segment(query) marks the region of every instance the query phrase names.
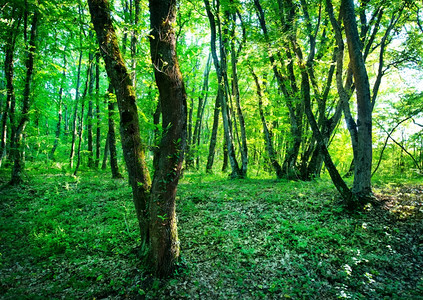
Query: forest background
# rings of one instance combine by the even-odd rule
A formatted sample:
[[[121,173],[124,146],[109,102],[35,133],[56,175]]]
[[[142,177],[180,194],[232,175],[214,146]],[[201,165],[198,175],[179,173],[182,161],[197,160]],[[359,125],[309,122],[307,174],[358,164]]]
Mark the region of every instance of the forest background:
[[[46,1],[14,0],[0,4],[1,47],[0,106],[0,167],[2,182],[2,232],[7,232],[2,240],[2,290],[6,296],[37,294],[41,289],[45,295],[58,296],[67,289],[81,296],[136,295],[147,297],[200,294],[206,290],[221,296],[222,291],[209,285],[224,286],[223,296],[240,297],[280,296],[295,297],[322,293],[330,297],[388,296],[405,294],[414,297],[422,294],[421,206],[423,155],[421,68],[423,35],[421,3],[412,1],[360,1],[348,12],[350,1],[238,1],[234,0],[196,1],[87,1]],[[125,74],[136,101],[140,146],[152,178],[159,178],[165,158],[175,154],[173,179],[179,180],[181,164],[178,149],[184,149],[183,176],[176,207],[181,212],[182,248],[187,247],[187,263],[179,258],[179,248],[169,257],[169,267],[161,271],[161,258],[155,256],[154,235],[161,231],[155,228],[151,210],[144,219],[136,200],[139,181],[132,180],[122,130],[126,125],[116,82],[107,68],[107,57],[115,57],[115,52],[107,52],[99,37],[101,28],[92,25],[96,2],[109,4],[119,53],[127,70]],[[177,117],[185,122],[186,132],[171,142],[163,143],[176,121],[170,122],[159,74],[167,74],[169,64],[179,67],[184,83],[185,115]],[[157,2],[168,6],[165,16],[171,16],[167,33],[174,38],[178,62],[154,58],[154,42],[162,39],[153,29],[151,7]],[[83,242],[76,237],[89,229],[67,227],[66,223],[86,224],[91,213],[83,207],[107,206],[108,215],[94,208],[99,217],[95,226],[110,226],[104,238],[95,238],[89,233]],[[121,274],[108,275],[98,262],[117,256],[124,280],[117,279]],[[155,211],[153,215],[176,232],[175,202],[168,212]],[[30,246],[30,260],[21,260],[23,247],[17,247],[18,228],[22,229]],[[356,75],[353,40],[366,75]],[[395,274],[403,266],[395,266],[387,257],[395,254],[407,266],[401,274]],[[156,192],[148,185],[147,210],[152,209]],[[367,101],[362,102],[360,79],[367,79]],[[328,229],[341,219],[343,233],[338,235]],[[136,208],[130,208],[131,195],[125,179],[128,172]],[[372,258],[370,248],[386,244],[386,249]],[[229,261],[228,278],[218,277],[225,261]],[[262,256],[283,261],[281,271]],[[358,234],[352,246],[344,244],[349,234]],[[158,278],[176,274],[180,280],[169,282]],[[270,235],[253,238],[248,233],[264,231]],[[94,251],[92,261],[83,260],[84,252]],[[25,276],[20,261],[24,261],[32,276]],[[80,210],[89,213],[80,219],[72,213]],[[201,211],[201,217],[190,221],[189,214]],[[304,271],[307,275],[303,282],[294,282]],[[362,115],[360,103],[367,103],[367,113]],[[116,200],[115,204],[101,204],[101,199]],[[215,254],[214,243],[227,255]],[[70,268],[76,272],[71,277],[63,274]],[[288,210],[296,212],[288,217],[280,212]],[[24,288],[17,278],[33,287]],[[350,262],[340,260],[343,254],[350,258]],[[168,147],[173,153],[160,156]],[[80,252],[71,254],[74,243]],[[363,138],[363,125],[370,135]],[[30,218],[36,211],[41,214],[38,218]],[[200,235],[191,230],[202,227]],[[267,272],[277,277],[259,275]],[[241,230],[246,223],[250,231]]]

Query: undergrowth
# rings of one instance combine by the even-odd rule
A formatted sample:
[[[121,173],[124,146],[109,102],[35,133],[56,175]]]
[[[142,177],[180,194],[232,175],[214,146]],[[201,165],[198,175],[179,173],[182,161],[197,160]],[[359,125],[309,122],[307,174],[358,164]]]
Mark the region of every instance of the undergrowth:
[[[157,280],[144,269],[138,253],[139,237],[130,189],[124,179],[112,180],[107,172],[83,172],[77,178],[62,172],[39,173],[34,171],[27,179],[26,184],[18,187],[4,186],[0,191],[0,297],[4,299],[39,299],[54,298],[77,299],[125,298],[154,299],[278,299],[282,298],[303,299],[423,299],[423,261],[422,186],[416,183],[377,183],[375,190],[381,204],[377,207],[367,206],[365,210],[351,215],[340,204],[337,192],[328,179],[309,182],[256,179],[230,180],[223,177],[199,174],[186,174],[179,187],[177,203],[179,236],[181,241],[181,265],[174,277],[166,280]],[[1,173],[0,183],[5,184],[8,174]]]

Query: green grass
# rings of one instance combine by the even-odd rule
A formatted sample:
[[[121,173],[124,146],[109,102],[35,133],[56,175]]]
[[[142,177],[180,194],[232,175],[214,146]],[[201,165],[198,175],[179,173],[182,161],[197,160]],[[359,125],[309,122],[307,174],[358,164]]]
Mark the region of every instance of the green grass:
[[[156,280],[145,270],[138,255],[139,236],[130,191],[126,180],[112,180],[107,172],[83,172],[76,178],[57,170],[44,174],[33,170],[24,186],[3,188],[0,193],[0,299],[43,299],[50,298],[83,299],[96,298],[197,299],[281,299],[423,299],[423,261],[422,186],[414,182],[385,184],[378,180],[375,190],[385,204],[380,207],[367,207],[364,211],[353,214],[346,212],[340,205],[336,191],[327,179],[308,182],[259,179],[229,180],[222,176],[186,173],[179,187],[177,203],[179,236],[181,241],[182,266],[171,280]],[[5,184],[8,174],[2,170],[0,182]]]

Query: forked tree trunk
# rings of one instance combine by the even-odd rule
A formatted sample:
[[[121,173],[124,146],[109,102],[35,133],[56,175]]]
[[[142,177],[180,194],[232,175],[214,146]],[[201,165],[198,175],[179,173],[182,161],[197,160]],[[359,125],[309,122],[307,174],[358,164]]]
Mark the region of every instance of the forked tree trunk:
[[[241,153],[241,173],[242,177],[246,177],[248,168],[248,152],[247,139],[245,127],[245,121],[241,106],[240,95],[238,80],[237,64],[238,58],[235,47],[234,38],[235,40],[235,33],[234,31],[231,43],[231,56],[232,78],[232,93],[235,99],[236,106],[237,110],[237,114],[239,122],[241,137],[241,145],[240,149]]]
[[[158,167],[155,171],[151,192],[150,211],[151,257],[155,274],[161,278],[172,274],[179,256],[179,243],[177,231],[175,208],[175,199],[177,186],[181,172],[184,151],[186,142],[187,116],[186,94],[176,55],[176,43],[174,30],[176,15],[176,0],[150,0],[150,19],[151,29],[150,48],[157,86],[159,90],[162,115],[162,121],[163,135],[159,147]]]
[[[305,112],[317,141],[321,149],[325,164],[328,171],[335,186],[341,195],[348,205],[352,204],[353,196],[351,191],[343,180],[336,168],[331,158],[326,145],[324,138],[321,133],[315,119],[311,108],[310,93],[309,80],[307,72],[304,66],[301,73],[302,77],[302,96],[304,101],[305,107]]]
[[[271,51],[272,47],[267,29],[264,13],[259,0],[254,0],[254,4],[257,10],[257,16],[266,41],[269,60],[272,66],[272,69],[277,80],[279,90],[285,96],[285,103],[289,111],[291,136],[292,136],[292,140],[287,142],[287,149],[282,167],[284,174],[287,178],[296,178],[296,162],[301,144],[302,132],[302,124],[303,110],[302,103],[294,100],[298,97],[299,91],[296,85],[295,73],[293,67],[293,61],[290,47],[285,43],[286,52],[288,56],[288,64],[285,68],[288,76],[284,76],[277,66],[278,64],[273,53]],[[292,13],[293,6],[292,3],[286,3],[278,0],[279,9],[281,10],[281,18],[287,13]],[[289,20],[284,26],[283,31],[288,37],[294,31],[288,27]],[[282,65],[286,64],[282,61],[281,61]]]

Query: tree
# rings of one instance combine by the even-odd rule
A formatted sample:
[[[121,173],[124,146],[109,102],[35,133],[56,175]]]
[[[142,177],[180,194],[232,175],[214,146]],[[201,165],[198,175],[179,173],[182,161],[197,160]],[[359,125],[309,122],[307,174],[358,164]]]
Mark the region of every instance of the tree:
[[[21,115],[16,127],[12,136],[13,141],[12,156],[14,164],[13,165],[10,184],[14,185],[22,182],[23,157],[22,140],[26,125],[29,121],[29,117],[31,101],[31,97],[30,93],[34,67],[34,61],[36,50],[36,44],[38,20],[38,10],[35,6],[32,18],[30,34],[30,39],[27,48],[28,52],[25,65],[26,69],[26,74],[23,94]]]
[[[144,252],[148,252],[149,241],[148,204],[148,196],[151,184],[149,172],[146,165],[145,158],[145,145],[141,142],[139,123],[135,95],[129,75],[121,55],[116,35],[110,14],[109,2],[106,0],[88,0],[89,9],[99,45],[100,52],[105,62],[106,70],[116,94],[120,118],[120,129],[122,144],[122,148],[127,168],[129,179],[132,189],[133,197],[141,235],[141,246]]]
[[[182,167],[182,161],[186,138],[186,95],[176,56],[176,50],[175,37],[173,29],[176,13],[176,2],[167,0],[150,0],[150,20],[152,31],[150,42],[151,55],[158,89],[159,89],[163,131],[159,149],[156,153],[157,168],[155,170],[153,181],[150,189],[149,173],[145,161],[145,150],[140,137],[136,102],[131,80],[121,56],[109,11],[109,4],[107,0],[88,0],[92,19],[108,75],[115,90],[119,109],[121,130],[122,146],[130,180],[141,232],[141,236],[143,249],[150,258],[153,270],[157,276],[164,277],[172,274],[179,256],[179,245],[177,231],[175,209],[175,194]]]
[[[215,123],[218,118],[215,114],[219,112],[220,105],[222,115],[225,140],[225,144],[229,159],[232,171],[231,178],[244,177],[245,175],[239,167],[236,156],[233,140],[233,135],[226,87],[228,87],[227,66],[228,34],[228,28],[222,26],[219,14],[220,14],[220,1],[216,1],[216,17],[213,13],[209,0],[204,0],[207,14],[210,23],[211,37],[211,52],[216,71],[218,82],[218,94],[216,99],[213,131],[209,153],[209,161],[207,167],[210,171],[214,154],[214,145],[211,144],[216,142],[215,136],[217,132],[217,123]],[[219,35],[219,57],[216,47],[216,41],[217,37],[216,28]],[[223,13],[227,14],[227,10]]]
[[[372,194],[371,185],[372,148],[372,110],[370,88],[369,81],[361,49],[360,38],[358,33],[356,20],[355,17],[354,4],[352,0],[343,0],[342,4],[343,8],[342,15],[344,22],[345,29],[352,71],[354,76],[354,80],[357,99],[357,136],[358,144],[357,155],[355,158],[354,180],[352,192],[360,198],[367,198]]]
[[[176,55],[176,41],[173,27],[176,19],[176,0],[150,0],[150,21],[152,32],[150,39],[150,49],[157,86],[159,90],[162,115],[162,123],[163,135],[159,147],[157,162],[157,168],[155,172],[151,191],[150,210],[151,248],[154,267],[157,275],[164,276],[172,274],[176,261],[179,256],[179,243],[177,233],[175,206],[175,199],[177,186],[181,171],[186,138],[187,121],[186,117],[187,113],[186,94]]]

